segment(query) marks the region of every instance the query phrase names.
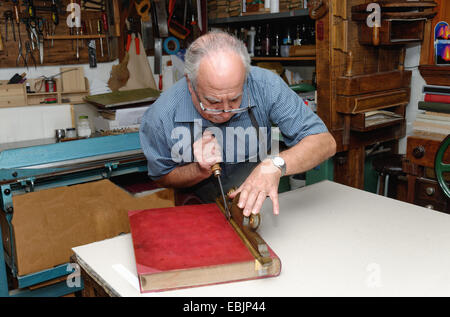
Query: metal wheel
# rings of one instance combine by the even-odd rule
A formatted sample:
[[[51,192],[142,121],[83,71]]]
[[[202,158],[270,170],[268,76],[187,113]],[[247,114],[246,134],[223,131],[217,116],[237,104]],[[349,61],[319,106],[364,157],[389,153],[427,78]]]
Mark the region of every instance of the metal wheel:
[[[447,183],[444,178],[444,173],[446,172],[450,172],[450,164],[447,164],[443,162],[443,158],[446,151],[450,143],[450,133],[441,143],[435,157],[434,166],[435,172],[439,185],[449,199],[450,197],[450,190]]]

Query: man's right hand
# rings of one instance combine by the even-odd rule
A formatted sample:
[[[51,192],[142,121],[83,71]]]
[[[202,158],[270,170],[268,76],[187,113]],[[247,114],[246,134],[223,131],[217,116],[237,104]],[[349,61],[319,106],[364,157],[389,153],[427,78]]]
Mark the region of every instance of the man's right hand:
[[[194,143],[193,148],[195,160],[197,161],[200,170],[211,175],[211,168],[214,164],[222,162],[222,150],[217,140],[214,136],[210,131],[206,130],[201,138]]]

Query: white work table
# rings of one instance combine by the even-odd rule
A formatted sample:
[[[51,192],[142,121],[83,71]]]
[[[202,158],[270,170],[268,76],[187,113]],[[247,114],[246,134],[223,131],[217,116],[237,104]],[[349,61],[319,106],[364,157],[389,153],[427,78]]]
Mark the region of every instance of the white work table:
[[[355,296],[450,296],[450,215],[430,210],[338,184],[329,181],[323,182],[280,194],[280,216],[272,215],[272,202],[268,198],[262,209],[262,226],[258,232],[280,258],[282,265],[281,273],[278,277],[154,293],[140,294],[138,283],[132,242],[130,234],[73,248],[79,263],[112,294],[122,296],[149,296],[230,297]]]

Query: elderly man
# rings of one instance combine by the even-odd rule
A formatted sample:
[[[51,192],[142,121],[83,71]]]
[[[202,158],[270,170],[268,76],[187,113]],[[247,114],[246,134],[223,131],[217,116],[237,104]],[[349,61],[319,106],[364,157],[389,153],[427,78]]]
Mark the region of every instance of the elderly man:
[[[250,66],[250,58],[244,43],[224,32],[210,32],[200,37],[188,48],[185,58],[185,77],[162,94],[158,100],[148,109],[143,118],[140,131],[141,145],[148,161],[149,177],[164,187],[183,188],[196,194],[205,202],[211,202],[220,195],[216,181],[212,175],[211,167],[217,163],[221,164],[224,189],[238,188],[230,195],[231,199],[240,192],[238,205],[246,216],[258,213],[268,195],[272,199],[274,215],[279,213],[278,192],[280,177],[308,171],[336,153],[336,143],[324,124],[284,82],[280,77],[268,70]],[[266,150],[270,149],[272,141],[272,126],[277,126],[282,134],[287,150],[267,156]]]

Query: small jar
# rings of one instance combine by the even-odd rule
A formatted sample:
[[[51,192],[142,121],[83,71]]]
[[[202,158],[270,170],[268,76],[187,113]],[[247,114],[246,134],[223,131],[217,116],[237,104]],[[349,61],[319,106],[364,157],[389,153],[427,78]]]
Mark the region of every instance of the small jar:
[[[79,116],[77,127],[78,136],[81,137],[90,137],[91,133],[90,122],[89,124],[88,116]]]
[[[75,138],[77,137],[77,133],[75,128],[67,128],[66,131],[66,138],[71,138],[69,139]]]

